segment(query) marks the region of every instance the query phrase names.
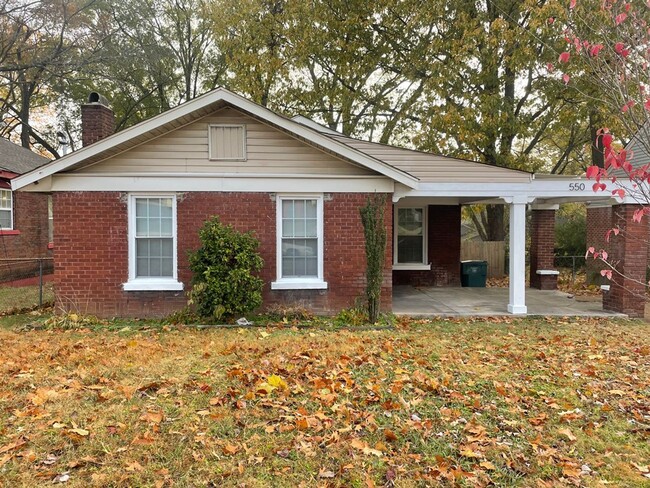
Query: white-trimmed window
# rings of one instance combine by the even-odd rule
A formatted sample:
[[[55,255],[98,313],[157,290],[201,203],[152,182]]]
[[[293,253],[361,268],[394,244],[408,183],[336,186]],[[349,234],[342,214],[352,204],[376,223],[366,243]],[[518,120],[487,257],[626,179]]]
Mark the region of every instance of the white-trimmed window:
[[[323,277],[323,195],[278,195],[276,204],[277,208],[276,226],[277,242],[277,280],[271,284],[272,289],[324,289],[328,287]]]
[[[177,280],[177,237],[176,214],[176,194],[131,194],[128,201],[129,229],[129,281],[122,286],[128,291],[167,290],[182,290],[184,285]]]
[[[11,190],[6,190],[2,189],[4,190],[0,190],[0,230],[9,230],[13,229],[13,203],[12,194]]]
[[[413,270],[422,269],[431,269],[428,263],[427,248],[427,207],[395,207],[394,222],[394,269],[409,269]]]
[[[210,124],[209,127],[209,154],[211,160],[223,160],[246,161],[246,129],[245,125]]]

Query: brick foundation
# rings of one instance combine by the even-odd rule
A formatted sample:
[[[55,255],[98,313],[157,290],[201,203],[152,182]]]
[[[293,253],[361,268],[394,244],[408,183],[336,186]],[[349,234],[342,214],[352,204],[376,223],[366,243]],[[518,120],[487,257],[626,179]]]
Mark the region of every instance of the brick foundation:
[[[0,282],[26,278],[37,275],[39,271],[39,263],[33,258],[44,258],[51,257],[52,253],[48,248],[48,195],[37,193],[13,192],[14,220],[14,230],[0,233],[0,259],[15,258],[27,258],[31,260],[22,262],[10,261],[0,261]],[[45,273],[51,273],[53,265],[51,259],[43,262]]]
[[[367,194],[338,194],[326,195],[324,203],[324,277],[328,284],[328,290],[270,290],[270,282],[276,280],[276,207],[274,195],[267,193],[238,193],[193,192],[180,195],[177,206],[179,278],[188,290],[191,279],[186,251],[199,247],[198,232],[204,221],[212,215],[219,215],[222,221],[241,231],[253,230],[260,241],[260,252],[265,263],[261,276],[264,280],[264,308],[276,303],[302,306],[318,313],[333,313],[350,306],[363,296],[365,288],[365,244],[359,210],[366,202]],[[55,286],[58,303],[65,308],[102,316],[130,316],[145,317],[164,316],[186,305],[186,292],[124,292],[121,285],[128,279],[127,194],[117,192],[61,192],[54,195],[54,209],[57,219],[55,229]],[[388,197],[386,207],[386,224],[389,237],[385,260],[384,285],[382,292],[382,310],[389,311],[392,303],[391,265],[392,261],[392,240],[391,203]]]
[[[633,222],[633,212],[640,207],[636,205],[619,205],[612,208],[612,225],[621,229],[618,236],[612,235],[610,239],[610,261],[615,267],[617,272],[613,273],[610,283],[610,290],[603,295],[603,309],[627,314],[631,317],[643,317],[645,305],[645,289],[644,285],[646,274],[647,246],[647,225]]]
[[[541,275],[536,272],[539,270],[555,270],[554,263],[555,227],[555,210],[533,210],[531,218],[530,273],[530,287],[542,290],[553,290],[557,289],[557,275]]]
[[[457,205],[429,205],[428,210],[428,259],[431,264],[431,271],[405,270],[399,270],[393,271],[393,284],[398,285],[429,286],[460,286],[460,257],[461,235],[461,207]]]

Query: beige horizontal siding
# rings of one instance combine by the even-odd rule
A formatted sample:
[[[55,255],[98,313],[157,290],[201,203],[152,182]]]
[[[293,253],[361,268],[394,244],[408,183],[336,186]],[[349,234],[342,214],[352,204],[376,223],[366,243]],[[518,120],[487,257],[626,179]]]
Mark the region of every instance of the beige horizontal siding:
[[[371,171],[343,160],[309,145],[238,111],[231,108],[223,108],[199,120],[90,166],[77,170],[81,173],[168,173],[180,173],[291,174],[371,175]],[[209,124],[246,125],[246,161],[213,160],[209,159],[208,128]]]

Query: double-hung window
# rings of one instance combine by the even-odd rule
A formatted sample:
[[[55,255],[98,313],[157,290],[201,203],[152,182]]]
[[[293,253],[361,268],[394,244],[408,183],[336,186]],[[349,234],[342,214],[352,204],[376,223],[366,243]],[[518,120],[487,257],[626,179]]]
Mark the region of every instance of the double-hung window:
[[[427,261],[427,207],[396,207],[394,218],[395,227],[394,236],[394,269],[431,269]]]
[[[323,278],[323,195],[277,195],[277,216],[276,220],[277,246],[277,280],[272,283],[272,289],[326,289],[327,285]]]
[[[6,190],[2,189],[4,190],[0,190],[0,230],[9,230],[13,229],[13,209],[12,194],[11,190]]]
[[[174,193],[164,195],[129,195],[129,281],[123,285],[126,291],[145,290],[182,290],[183,284],[177,281],[177,264],[176,197]]]

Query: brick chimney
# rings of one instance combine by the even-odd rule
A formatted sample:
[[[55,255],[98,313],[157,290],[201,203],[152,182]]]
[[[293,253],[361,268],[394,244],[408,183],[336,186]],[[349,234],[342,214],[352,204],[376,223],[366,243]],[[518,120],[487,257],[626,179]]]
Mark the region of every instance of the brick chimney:
[[[90,92],[88,99],[88,103],[81,105],[82,127],[82,145],[85,147],[90,145],[115,133],[115,119],[113,111],[108,106],[108,102],[105,97],[95,92]]]

